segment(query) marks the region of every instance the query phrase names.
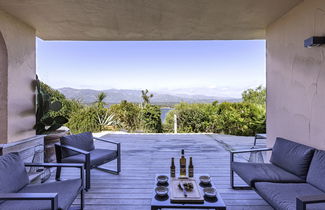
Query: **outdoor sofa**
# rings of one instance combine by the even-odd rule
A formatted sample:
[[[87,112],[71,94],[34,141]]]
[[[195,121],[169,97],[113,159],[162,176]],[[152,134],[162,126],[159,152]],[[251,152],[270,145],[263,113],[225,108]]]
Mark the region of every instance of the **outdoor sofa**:
[[[60,138],[60,143],[56,144],[55,143],[56,157],[58,163],[83,163],[86,173],[86,185],[85,190],[89,190],[91,183],[91,179],[90,170],[94,168],[110,173],[118,175],[121,170],[121,147],[120,143],[115,142],[105,139],[97,138],[93,136],[91,132],[85,132],[83,133],[66,136]],[[95,148],[94,139],[96,140],[114,145],[117,149],[105,149]],[[116,170],[112,170],[102,167],[103,164],[113,161],[116,160],[117,167]],[[56,179],[60,180],[61,173],[61,169],[59,166],[56,173]]]
[[[23,163],[18,153],[11,153],[0,156],[0,209],[9,210],[58,210],[56,209],[65,210],[69,209],[73,202],[80,193],[81,209],[84,207],[84,199],[83,174],[84,170],[82,164],[67,164],[45,163]],[[58,167],[56,166],[65,167],[70,167],[79,168],[80,172],[80,178],[66,180],[57,182],[57,181],[40,184],[30,184],[28,175],[25,167]]]
[[[277,138],[273,148],[244,150],[238,151],[231,151],[231,173],[230,180],[232,188],[237,189],[243,189],[252,188],[266,201],[274,208],[278,210],[303,210],[307,209],[318,210],[325,210],[325,151],[318,150],[314,148],[291,141],[281,138]],[[260,163],[234,162],[234,155],[243,153],[267,151],[272,151],[272,155],[269,163]],[[234,172],[248,184],[248,186],[234,186]]]

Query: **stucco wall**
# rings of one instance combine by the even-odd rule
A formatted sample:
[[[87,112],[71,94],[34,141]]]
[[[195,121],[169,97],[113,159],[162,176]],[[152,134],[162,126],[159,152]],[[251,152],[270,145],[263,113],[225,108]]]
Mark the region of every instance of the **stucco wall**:
[[[32,129],[35,123],[34,92],[32,82],[35,77],[36,70],[35,39],[35,30],[32,28],[4,12],[0,10],[0,31],[2,34],[7,48],[8,58],[8,70],[1,69],[1,75],[5,76],[0,78],[1,84],[5,83],[9,85],[7,90],[2,90],[0,95],[7,98],[7,112],[2,112],[0,116],[2,116],[1,123],[7,124],[7,129],[0,129],[1,132],[7,131],[6,135],[2,134],[2,138],[0,139],[0,143],[8,143],[27,138],[35,135],[35,131]]]
[[[0,129],[0,139],[7,139],[7,89],[7,80],[8,58],[7,50],[5,42],[1,33],[0,31],[0,120],[1,124]]]
[[[325,0],[306,0],[294,8],[284,16],[279,19],[268,27],[266,32],[267,42],[267,122],[268,144],[272,146],[277,136],[288,138],[321,149],[325,149],[325,47],[304,48],[303,44],[305,39],[312,36],[325,36]]]

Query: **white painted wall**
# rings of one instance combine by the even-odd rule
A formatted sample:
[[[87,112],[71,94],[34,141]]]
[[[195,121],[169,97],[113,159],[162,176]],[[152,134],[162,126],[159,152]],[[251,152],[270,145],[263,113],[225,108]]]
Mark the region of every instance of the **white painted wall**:
[[[283,137],[321,149],[325,149],[325,46],[308,49],[304,47],[304,40],[312,36],[325,36],[325,0],[306,0],[294,8],[284,16],[279,19],[268,27],[266,32],[267,42],[267,122],[268,144],[272,146],[277,136]]]
[[[35,121],[34,89],[32,83],[35,78],[36,70],[35,38],[35,30],[17,19],[0,10],[0,31],[2,34],[7,47],[8,59],[8,67],[7,71],[1,69],[1,75],[5,76],[0,78],[0,83],[6,83],[9,85],[7,90],[2,89],[0,95],[7,97],[7,111],[2,113],[1,125],[3,123],[7,125],[7,129],[0,129],[0,132],[6,132],[0,140],[0,143],[8,143],[27,138],[35,135],[35,132],[33,128]]]

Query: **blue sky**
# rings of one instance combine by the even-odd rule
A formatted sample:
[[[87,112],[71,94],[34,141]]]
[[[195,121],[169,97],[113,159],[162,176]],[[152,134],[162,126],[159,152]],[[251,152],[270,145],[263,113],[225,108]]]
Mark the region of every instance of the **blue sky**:
[[[160,91],[180,93],[200,94],[239,97],[244,89],[261,85],[265,85],[265,40],[241,41],[91,41],[44,41],[37,38],[37,73],[42,80],[54,88],[69,87],[77,88],[106,89],[114,88],[119,89],[148,89],[152,91]]]

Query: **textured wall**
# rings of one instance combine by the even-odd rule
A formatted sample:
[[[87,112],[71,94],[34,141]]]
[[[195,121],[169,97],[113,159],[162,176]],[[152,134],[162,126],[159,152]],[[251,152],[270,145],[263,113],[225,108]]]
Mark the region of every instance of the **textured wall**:
[[[294,8],[284,16],[272,24],[267,29],[267,115],[267,122],[268,142],[269,146],[272,146],[276,137],[279,136],[287,138],[325,150],[325,47],[304,48],[303,44],[305,39],[311,36],[325,36],[325,0],[306,0]]]
[[[0,143],[5,143],[12,142],[31,137],[35,135],[35,131],[33,129],[35,122],[34,90],[32,86],[32,82],[35,77],[36,70],[35,39],[35,30],[4,12],[0,11],[0,31],[4,39],[7,48],[8,58],[8,69],[1,68],[1,75],[5,76],[0,78],[0,84],[6,84],[8,88],[7,90],[2,90],[0,96],[7,95],[0,100],[7,100],[5,101],[1,101],[1,104],[6,103],[7,109],[6,111],[1,112],[1,126],[7,124],[6,135],[2,134],[2,138],[0,139]],[[4,132],[2,128],[1,132]]]
[[[7,111],[7,88],[8,90],[7,80],[8,58],[7,50],[5,42],[1,33],[0,31],[0,123],[1,121],[0,128],[0,143],[1,141],[2,140],[7,139]]]

